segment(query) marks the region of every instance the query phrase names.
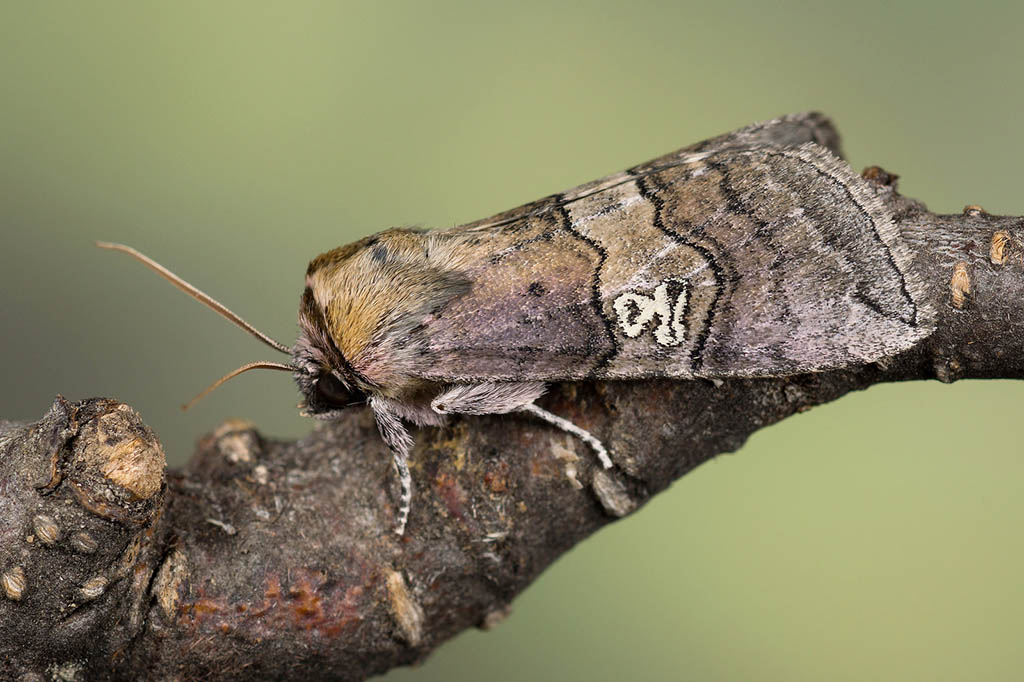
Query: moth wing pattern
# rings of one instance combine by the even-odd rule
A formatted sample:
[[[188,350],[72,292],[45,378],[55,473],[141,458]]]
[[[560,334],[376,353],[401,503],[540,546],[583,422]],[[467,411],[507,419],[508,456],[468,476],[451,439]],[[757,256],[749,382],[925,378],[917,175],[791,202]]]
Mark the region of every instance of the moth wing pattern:
[[[786,375],[832,369],[886,358],[909,348],[933,330],[934,316],[890,212],[871,187],[838,157],[839,137],[829,120],[819,114],[798,114],[751,126],[482,221],[430,234],[460,253],[460,273],[473,283],[468,292],[435,309],[418,330],[425,361],[417,376],[426,380],[455,382],[580,380],[661,376],[681,378]]]

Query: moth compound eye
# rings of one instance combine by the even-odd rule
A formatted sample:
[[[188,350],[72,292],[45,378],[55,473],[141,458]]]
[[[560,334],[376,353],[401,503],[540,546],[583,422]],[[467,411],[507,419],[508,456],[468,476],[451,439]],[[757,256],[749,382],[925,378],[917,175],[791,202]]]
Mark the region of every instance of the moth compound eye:
[[[317,379],[316,388],[315,388],[318,401],[327,406],[338,408],[345,407],[353,401],[354,396],[353,392],[349,389],[334,375],[330,373],[324,373]]]

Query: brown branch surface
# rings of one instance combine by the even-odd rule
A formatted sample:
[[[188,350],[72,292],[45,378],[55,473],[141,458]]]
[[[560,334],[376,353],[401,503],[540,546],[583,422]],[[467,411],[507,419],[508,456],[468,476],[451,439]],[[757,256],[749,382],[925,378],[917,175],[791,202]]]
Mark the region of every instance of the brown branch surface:
[[[92,680],[358,679],[418,660],[465,627],[486,626],[501,617],[510,601],[564,551],[614,519],[635,510],[676,479],[717,454],[736,450],[755,429],[878,382],[918,379],[1018,378],[1024,375],[1024,218],[992,216],[970,207],[961,215],[939,216],[895,193],[884,170],[864,172],[895,212],[939,315],[937,332],[916,347],[882,365],[771,380],[612,382],[555,386],[542,405],[598,434],[614,454],[617,468],[601,472],[586,447],[537,421],[507,416],[456,419],[447,428],[420,430],[413,459],[416,496],[406,537],[391,534],[397,497],[389,457],[367,410],[357,410],[295,442],[268,441],[250,424],[230,421],[204,439],[190,465],[163,478],[163,454],[155,437],[128,406],[99,398],[72,404],[58,397],[49,413],[34,425],[0,424],[0,678]]]

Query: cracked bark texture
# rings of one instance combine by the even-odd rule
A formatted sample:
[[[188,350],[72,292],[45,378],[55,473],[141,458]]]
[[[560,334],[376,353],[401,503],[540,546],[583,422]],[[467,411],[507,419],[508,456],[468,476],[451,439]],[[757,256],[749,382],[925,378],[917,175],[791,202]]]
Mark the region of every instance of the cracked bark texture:
[[[540,404],[599,435],[614,454],[617,468],[604,473],[586,446],[537,421],[511,415],[455,419],[445,428],[419,430],[412,462],[415,496],[408,532],[400,539],[391,533],[398,496],[389,458],[368,410],[355,410],[294,442],[267,440],[250,423],[229,421],[203,439],[187,467],[163,474],[163,454],[155,436],[129,407],[111,400],[57,401],[37,424],[0,424],[0,678],[21,680],[358,679],[421,659],[463,628],[487,626],[500,618],[509,602],[562,553],[615,518],[632,512],[677,478],[718,454],[733,451],[755,430],[875,383],[918,379],[1019,378],[1024,374],[1024,276],[1024,218],[991,216],[974,206],[957,215],[935,215],[895,192],[892,175],[872,167],[864,173],[893,210],[939,317],[935,334],[888,362],[832,372],[759,380],[606,382],[556,385]]]

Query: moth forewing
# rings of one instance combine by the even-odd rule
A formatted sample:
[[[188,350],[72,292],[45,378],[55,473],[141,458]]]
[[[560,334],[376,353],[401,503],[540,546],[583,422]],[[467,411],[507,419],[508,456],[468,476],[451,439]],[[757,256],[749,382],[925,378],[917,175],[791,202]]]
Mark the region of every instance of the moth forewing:
[[[933,315],[891,217],[870,186],[822,146],[807,144],[798,147],[709,150],[669,166],[623,174],[617,184],[572,200],[556,194],[523,217],[494,229],[489,248],[469,264],[473,287],[426,319],[422,331],[432,354],[417,376],[437,381],[609,379],[650,376],[690,377],[773,376],[830,369],[881,359],[906,349],[932,331]]]

